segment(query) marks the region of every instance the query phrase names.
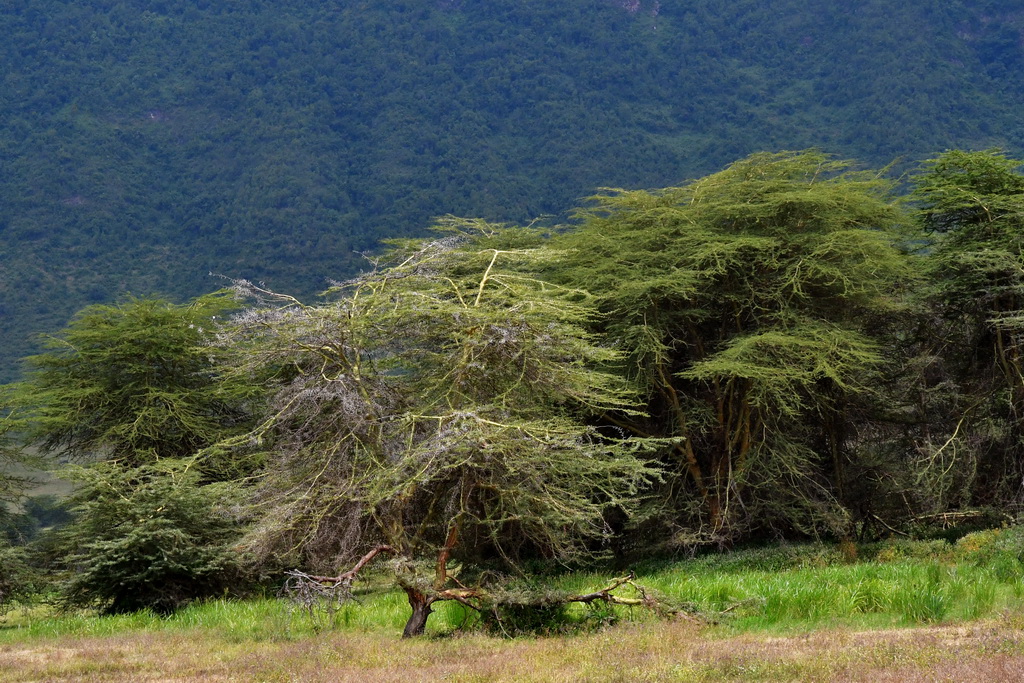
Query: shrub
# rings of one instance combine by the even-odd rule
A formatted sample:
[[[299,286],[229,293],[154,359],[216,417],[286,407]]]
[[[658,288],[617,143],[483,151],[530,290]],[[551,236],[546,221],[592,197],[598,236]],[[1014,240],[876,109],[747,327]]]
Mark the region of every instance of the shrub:
[[[867,545],[860,548],[863,558],[884,564],[912,560],[931,560],[939,562],[946,562],[952,559],[953,546],[943,540],[917,541],[915,540],[891,539],[881,543]]]
[[[1012,526],[1004,528],[977,532],[969,534],[960,539],[956,545],[956,559],[989,568],[1000,581],[1012,581],[1024,577],[1024,526]]]
[[[221,594],[238,586],[239,574],[237,562],[226,546],[236,537],[237,522],[227,513],[224,504],[232,498],[230,489],[223,484],[198,485],[197,475],[179,461],[127,470],[111,463],[72,469],[72,476],[82,482],[72,499],[73,521],[59,531],[60,543],[67,553],[71,576],[60,587],[59,602],[63,608],[94,607],[105,613],[121,613],[147,609],[166,614],[195,599]]]
[[[38,581],[38,575],[28,564],[26,551],[24,547],[11,546],[0,540],[0,615],[9,609],[13,603],[25,600],[36,592]]]

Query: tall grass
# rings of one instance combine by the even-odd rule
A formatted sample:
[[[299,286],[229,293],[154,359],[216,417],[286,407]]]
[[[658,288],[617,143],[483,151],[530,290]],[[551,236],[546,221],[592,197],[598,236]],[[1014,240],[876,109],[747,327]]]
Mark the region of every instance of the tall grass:
[[[1015,529],[984,532],[966,537],[958,543],[892,543],[860,548],[865,561],[849,563],[837,549],[824,545],[788,546],[709,556],[640,568],[638,582],[667,601],[688,606],[730,632],[774,630],[805,631],[837,625],[866,628],[975,620],[1024,607],[1024,532]],[[404,593],[397,591],[379,591],[363,595],[329,615],[309,613],[281,599],[217,600],[194,604],[166,618],[148,612],[102,617],[84,613],[57,615],[42,608],[17,611],[0,620],[0,642],[40,637],[113,635],[127,631],[187,631],[211,629],[238,641],[304,638],[324,630],[399,634],[410,612]],[[563,622],[589,625],[652,619],[650,613],[638,608],[575,605],[554,617]],[[429,624],[430,632],[440,635],[479,624],[476,614],[455,603],[438,603]],[[551,589],[575,593],[588,592],[607,584],[610,573],[576,572],[551,578]]]
[[[823,626],[843,625],[858,628],[934,623],[945,621],[978,619],[1024,605],[1020,581],[1002,581],[996,572],[983,567],[941,565],[935,562],[907,560],[888,564],[867,563],[774,571],[753,570],[721,573],[712,571],[697,573],[685,562],[642,576],[642,583],[670,602],[685,603],[732,631],[764,630],[809,630]],[[635,609],[617,609],[622,619],[640,620],[647,617]],[[572,589],[588,580],[581,575],[561,582],[561,587]],[[601,581],[599,576],[588,577],[592,586]]]
[[[325,630],[339,630],[400,632],[408,616],[408,607],[404,593],[390,591],[367,596],[341,606],[333,616],[331,623],[323,623],[321,615],[312,615],[300,607],[284,599],[266,598],[243,600],[218,599],[194,603],[168,616],[161,616],[147,610],[123,615],[98,616],[84,611],[68,614],[59,614],[49,609],[40,607],[15,610],[0,620],[0,642],[34,637],[85,636],[106,636],[128,631],[186,631],[207,629],[220,631],[238,640],[286,639],[306,637]]]

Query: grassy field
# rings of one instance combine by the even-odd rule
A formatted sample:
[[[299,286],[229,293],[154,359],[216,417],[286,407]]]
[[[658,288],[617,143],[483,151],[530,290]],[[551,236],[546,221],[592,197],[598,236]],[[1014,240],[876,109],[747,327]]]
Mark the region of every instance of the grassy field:
[[[476,634],[403,641],[394,633],[348,631],[298,637],[254,638],[218,629],[132,630],[109,636],[69,636],[10,641],[0,646],[0,679],[7,681],[451,681],[749,681],[778,680],[1007,681],[1024,679],[1024,622],[1009,616],[975,623],[894,630],[855,631],[846,629],[821,629],[808,634],[781,636],[761,631],[737,635],[687,622],[631,623],[580,635],[545,638],[503,639]]]
[[[639,609],[575,608],[539,630],[545,634],[509,639],[473,629],[473,617],[454,604],[440,604],[423,639],[404,642],[398,637],[409,610],[401,593],[373,590],[339,609],[328,624],[277,598],[241,601],[221,600],[193,605],[165,619],[148,613],[108,617],[51,614],[45,607],[17,610],[0,620],[0,681],[240,681],[435,680],[476,681],[907,680],[996,681],[1024,679],[1024,578],[1018,530],[998,530],[965,537],[959,543],[893,543],[861,548],[858,559],[833,547],[816,545],[773,548],[639,567],[639,581],[671,602],[687,605],[703,618],[658,619]],[[576,573],[551,579],[559,590],[592,590],[606,584],[609,575]]]

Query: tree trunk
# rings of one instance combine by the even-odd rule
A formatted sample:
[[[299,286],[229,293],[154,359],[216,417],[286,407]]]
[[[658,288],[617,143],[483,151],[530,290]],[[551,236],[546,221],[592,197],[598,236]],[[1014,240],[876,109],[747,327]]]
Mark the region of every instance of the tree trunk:
[[[427,620],[432,611],[431,606],[433,600],[422,593],[413,589],[407,588],[406,590],[408,597],[409,603],[412,609],[412,613],[403,631],[403,638],[413,637],[423,635]]]

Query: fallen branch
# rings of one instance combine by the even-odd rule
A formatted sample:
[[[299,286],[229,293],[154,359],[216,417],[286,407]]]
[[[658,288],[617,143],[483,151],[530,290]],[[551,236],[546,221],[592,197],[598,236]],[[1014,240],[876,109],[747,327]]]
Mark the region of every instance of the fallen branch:
[[[527,596],[512,597],[488,596],[480,611],[489,616],[501,631],[507,635],[514,635],[516,628],[510,634],[505,622],[511,617],[506,611],[512,609],[512,614],[523,614],[522,610],[536,610],[539,614],[543,611],[574,603],[589,604],[598,602],[629,607],[638,607],[651,610],[661,617],[682,618],[697,624],[707,623],[685,608],[664,603],[635,581],[635,575],[632,571],[629,575],[612,579],[605,587],[589,593],[579,594],[557,595],[545,594],[531,598]],[[638,597],[625,597],[614,593],[625,586],[631,588]]]
[[[322,583],[346,583],[350,584],[355,578],[359,571],[375,558],[379,554],[383,552],[393,552],[393,547],[386,545],[379,545],[369,551],[348,571],[334,577],[314,575],[305,575],[309,578]]]
[[[435,601],[452,600],[461,604],[478,612],[482,611],[482,607],[476,604],[471,600],[482,598],[484,594],[480,591],[475,589],[459,588],[461,589],[447,589],[439,592],[435,597]]]
[[[682,608],[667,605],[648,593],[643,586],[634,582],[635,574],[631,572],[627,576],[615,579],[605,588],[595,592],[566,598],[565,602],[589,603],[600,600],[610,604],[629,606],[637,606],[650,609],[661,616],[669,616],[686,619],[699,624],[703,621]],[[616,595],[612,592],[624,585],[629,585],[640,595],[636,598],[627,598]]]
[[[351,588],[358,572],[382,552],[392,552],[392,547],[385,545],[379,545],[368,552],[348,571],[336,576],[311,575],[297,570],[285,571],[287,577],[280,591],[280,595],[289,599],[304,609],[317,630],[330,626],[336,613],[343,603],[354,599]]]
[[[585,604],[600,600],[606,603],[633,606],[643,605],[647,606],[650,600],[644,588],[634,582],[635,574],[631,572],[627,576],[614,579],[607,587],[591,593],[573,596],[568,596],[562,601],[566,604],[576,602]],[[641,598],[624,598],[613,594],[614,591],[623,585],[630,585],[640,594]]]
[[[869,517],[877,522],[886,529],[892,533],[906,537],[910,537],[910,534],[899,530],[892,527],[879,517],[877,515],[871,514]]]
[[[975,509],[973,510],[951,511],[929,514],[919,515],[912,518],[913,522],[941,522],[944,529],[956,527],[960,522],[972,520],[983,520],[987,518],[995,518],[1005,523],[1013,520],[1013,516],[1003,511],[988,509]]]
[[[434,583],[417,582],[415,576],[396,576],[398,584],[407,594],[413,613],[402,637],[420,635],[435,602],[454,601],[480,614],[508,635],[504,622],[518,611],[543,613],[547,610],[574,603],[587,604],[602,602],[607,604],[649,609],[663,617],[681,617],[697,623],[705,622],[685,609],[661,602],[636,581],[635,572],[612,580],[604,587],[589,593],[575,594],[517,594],[489,591],[479,587],[467,587],[448,575],[445,580],[453,581],[458,587],[440,588]],[[282,593],[304,607],[311,616],[329,625],[341,602],[352,599],[351,586],[358,573],[379,554],[395,552],[391,546],[380,545],[367,552],[350,570],[335,576],[311,575],[295,570],[289,571]],[[615,593],[624,587],[629,587],[636,597],[626,597]]]

